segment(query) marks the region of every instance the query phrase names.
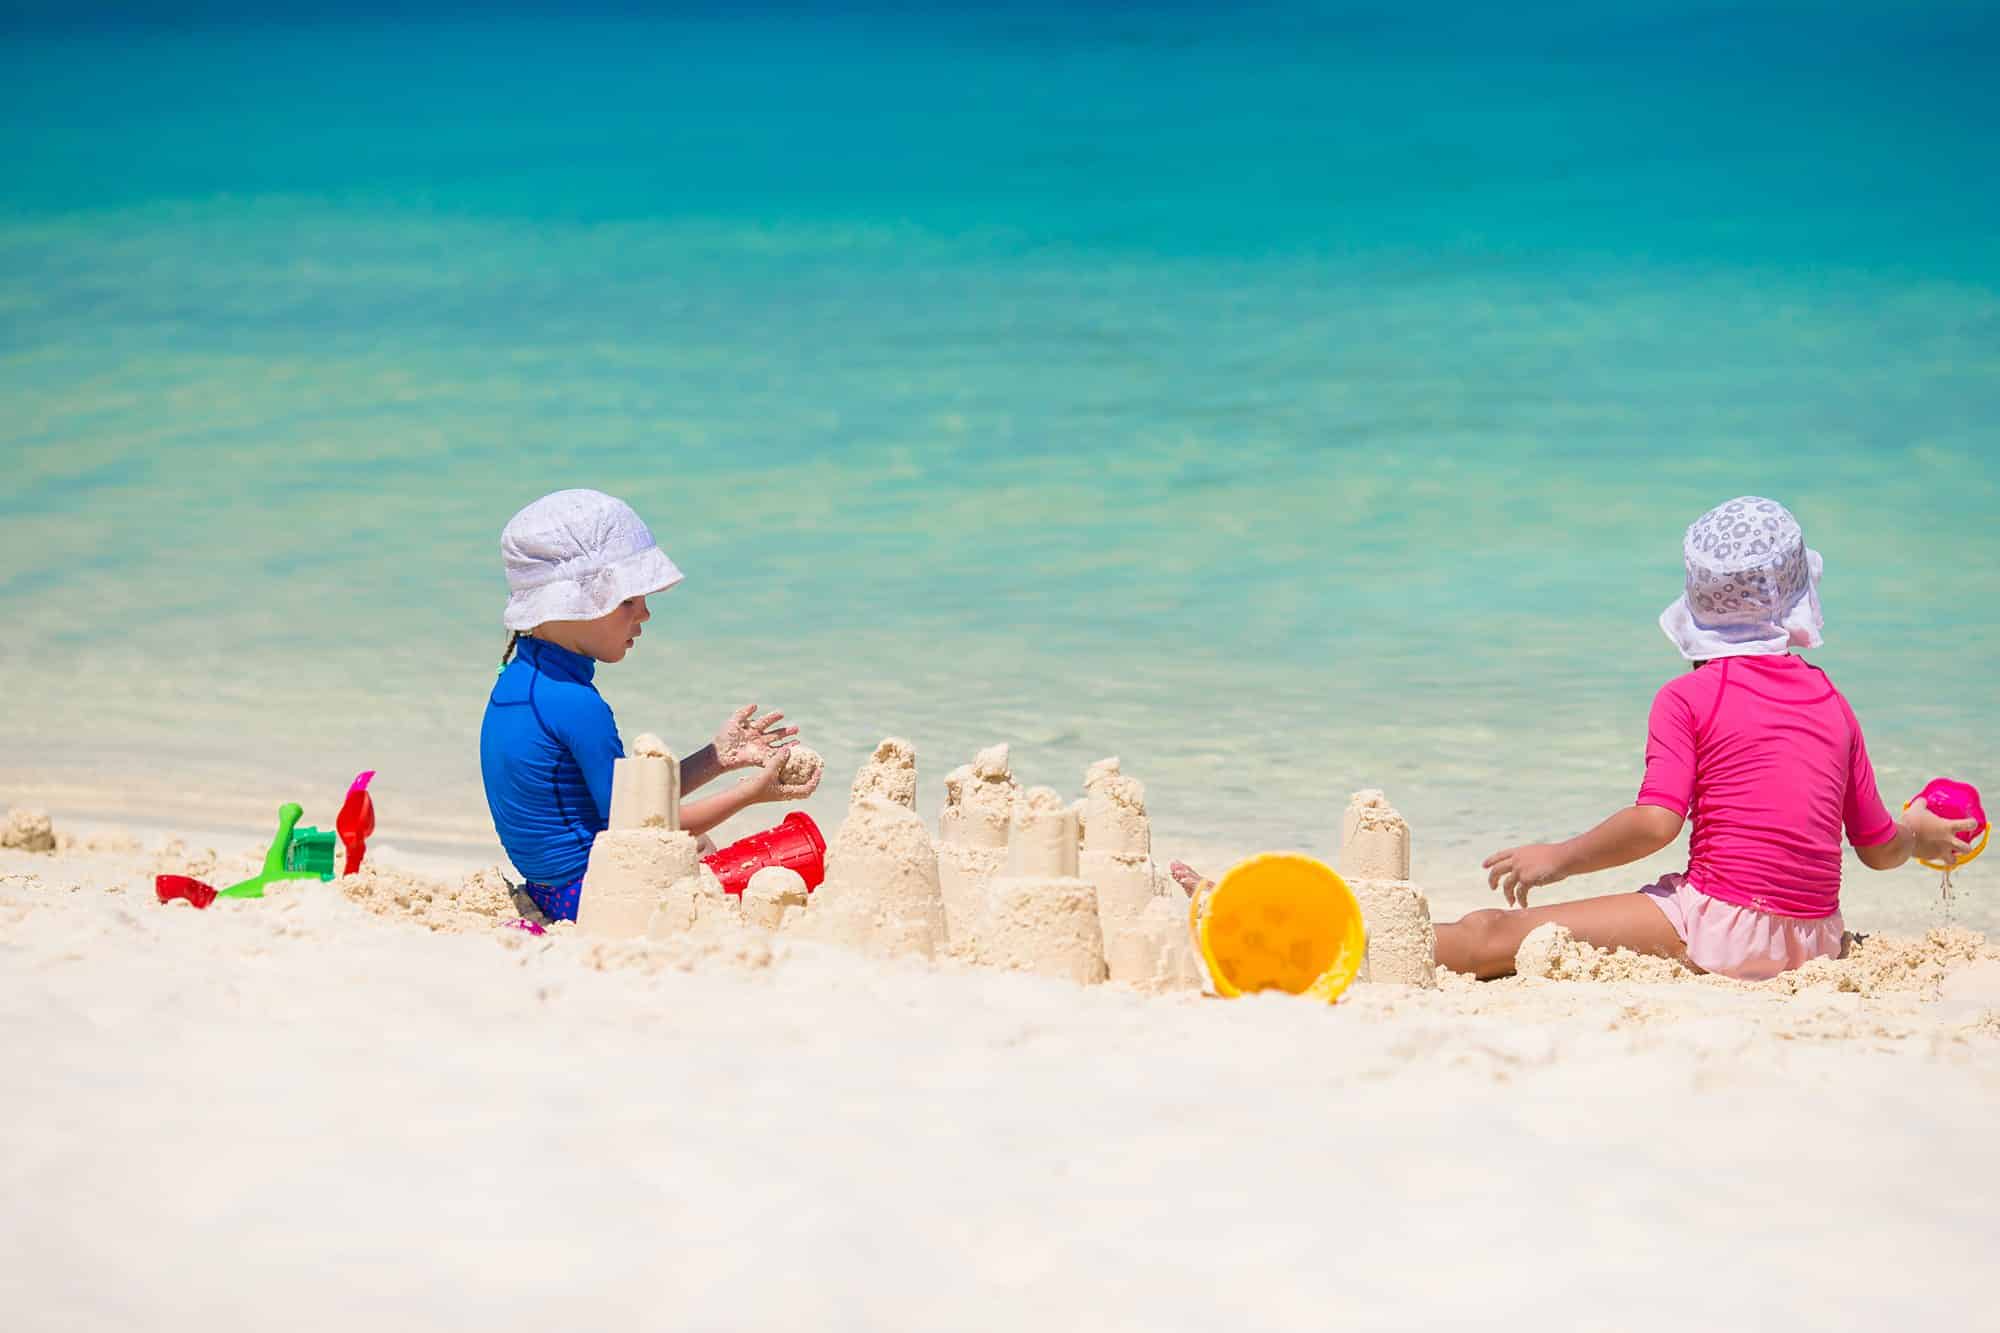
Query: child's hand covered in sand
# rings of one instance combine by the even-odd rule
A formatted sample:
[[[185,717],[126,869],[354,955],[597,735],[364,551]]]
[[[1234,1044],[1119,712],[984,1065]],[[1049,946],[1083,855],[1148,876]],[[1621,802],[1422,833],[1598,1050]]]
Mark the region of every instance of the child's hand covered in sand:
[[[743,782],[740,787],[750,803],[767,803],[788,800],[784,771],[789,757],[784,747],[773,750],[754,775]],[[817,777],[812,785],[817,785]]]
[[[776,799],[788,801],[806,799],[816,791],[824,771],[823,759],[816,751],[802,744],[793,744],[783,748]]]
[[[766,766],[774,754],[782,758],[784,748],[798,733],[798,727],[779,727],[784,715],[777,710],[757,718],[755,703],[740,708],[723,724],[714,737],[713,748],[718,762],[724,770]]]
[[[1569,876],[1564,849],[1561,844],[1530,844],[1495,852],[1481,864],[1489,873],[1489,886],[1503,892],[1509,905],[1526,908],[1528,890],[1557,882]]]

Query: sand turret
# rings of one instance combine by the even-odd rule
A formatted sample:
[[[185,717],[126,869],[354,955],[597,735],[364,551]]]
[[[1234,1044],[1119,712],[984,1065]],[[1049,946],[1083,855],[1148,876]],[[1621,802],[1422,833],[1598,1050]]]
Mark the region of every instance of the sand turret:
[[[1401,881],[1409,880],[1411,835],[1407,822],[1388,802],[1380,790],[1366,789],[1353,794],[1341,820],[1339,869],[1344,878]]]
[[[1095,888],[1109,980],[1149,991],[1200,987],[1201,981],[1187,927],[1187,897],[1151,857],[1151,831],[1143,784],[1123,771],[1116,757],[1092,763],[1085,773],[1079,874]]]
[[[1005,874],[1010,877],[1077,877],[1079,858],[1076,812],[1062,804],[1060,797],[1050,788],[1038,787],[1023,792],[1015,801],[1009,824]]]
[[[1084,783],[1083,849],[1114,855],[1150,857],[1150,821],[1146,811],[1144,787],[1139,781],[1122,772],[1119,759],[1112,757],[1095,762],[1086,771]]]
[[[801,934],[878,955],[934,957],[946,943],[945,912],[940,890],[936,850],[921,820],[901,803],[866,795],[852,804],[828,850],[826,879],[794,926]]]
[[[1427,898],[1410,880],[1411,840],[1409,825],[1378,789],[1355,792],[1342,818],[1339,870],[1360,903],[1368,936],[1367,951],[1357,980],[1435,987],[1435,933]]]
[[[940,836],[943,841],[969,847],[1004,849],[1008,841],[1008,831],[1019,787],[1010,770],[1008,745],[999,744],[980,751],[972,763],[953,770],[946,778],[946,802],[940,818]]]
[[[858,771],[850,792],[850,806],[868,797],[881,798],[914,811],[916,804],[916,753],[910,742],[896,737],[883,739]]]
[[[646,934],[656,911],[676,887],[697,878],[701,870],[695,838],[679,830],[679,782],[677,762],[656,738],[642,735],[634,741],[631,755],[615,762],[609,827],[595,838],[579,899],[577,926],[579,933],[606,938],[631,938]]]
[[[602,939],[632,939],[646,933],[658,908],[678,886],[695,880],[703,869],[693,837],[680,831],[680,766],[653,737],[640,737],[632,746],[633,755],[612,765],[612,808],[609,827],[590,846],[590,867],[584,871],[584,887],[576,905],[576,932]]]
[[[1104,981],[1107,975],[1094,886],[1079,876],[1077,816],[1051,788],[1035,788],[1023,793],[1015,803],[1009,826],[1006,866],[989,885],[987,915],[978,932],[976,951],[981,961],[1061,977],[1086,984]]]
[[[647,732],[635,737],[627,756],[614,764],[612,797],[608,817],[609,830],[652,828],[679,831],[680,781],[678,764],[659,738]]]
[[[1118,931],[1135,920],[1157,893],[1157,881],[1150,855],[1150,826],[1143,784],[1122,772],[1116,757],[1091,764],[1084,777],[1085,795],[1082,805],[1081,875],[1096,887],[1107,952]]]
[[[1175,896],[1154,896],[1147,901],[1142,911],[1120,928],[1107,943],[1107,963],[1110,980],[1144,992],[1161,992],[1202,989],[1205,978],[1191,938],[1187,897],[1176,889]]]
[[[945,803],[939,820],[938,870],[946,917],[947,937],[953,947],[971,948],[987,909],[989,883],[1005,866],[1012,809],[1020,790],[1009,768],[1009,748],[1003,744],[980,751],[973,762],[952,771],[945,779]]]
[[[828,849],[825,879],[804,911],[787,911],[782,918],[785,927],[802,935],[880,955],[932,957],[947,944],[946,921],[936,849],[925,826],[914,812],[916,777],[914,750],[906,741],[885,738],[857,776],[849,810]]]

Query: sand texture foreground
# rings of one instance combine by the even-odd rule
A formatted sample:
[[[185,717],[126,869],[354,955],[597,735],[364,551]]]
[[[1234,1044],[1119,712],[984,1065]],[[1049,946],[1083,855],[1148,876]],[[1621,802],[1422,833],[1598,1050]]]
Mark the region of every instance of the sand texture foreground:
[[[1764,988],[1570,962],[1549,971],[1600,979],[1357,986],[1340,1005],[1153,995],[940,960],[871,959],[825,944],[741,928],[619,943],[519,932],[497,875],[445,883],[384,871],[199,911],[152,900],[152,872],[251,859],[113,843],[56,853],[0,852],[0,1006],[12,1048],[0,1106],[10,1130],[0,1166],[0,1279],[11,1328],[907,1328],[1740,1327],[1759,1310],[1790,1327],[1991,1327],[1991,1181],[2000,1178],[2000,955],[1968,932],[1866,944],[1855,959]]]

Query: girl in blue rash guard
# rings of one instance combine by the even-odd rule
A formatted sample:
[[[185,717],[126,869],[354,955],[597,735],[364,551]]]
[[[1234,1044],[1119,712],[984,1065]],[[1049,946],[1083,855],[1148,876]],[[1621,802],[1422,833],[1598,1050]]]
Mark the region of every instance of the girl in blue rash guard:
[[[540,498],[511,518],[501,536],[510,593],[504,620],[511,636],[482,723],[479,754],[486,796],[501,843],[539,909],[552,920],[573,920],[593,838],[607,827],[614,762],[625,754],[611,709],[596,689],[596,668],[623,660],[650,618],[647,597],[675,586],[683,577],[629,505],[593,490],[566,490]],[[753,703],[731,715],[708,746],[679,761],[684,797],[731,769],[754,768],[756,775],[721,794],[682,803],[681,828],[699,836],[753,803],[803,799],[817,786],[785,787],[778,776],[797,727],[782,727],[778,711],[759,716]]]

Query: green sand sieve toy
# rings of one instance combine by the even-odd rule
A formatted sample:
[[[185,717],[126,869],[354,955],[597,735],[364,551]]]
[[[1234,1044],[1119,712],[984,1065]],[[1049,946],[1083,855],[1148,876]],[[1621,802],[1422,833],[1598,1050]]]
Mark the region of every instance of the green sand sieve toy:
[[[222,890],[216,896],[243,899],[261,899],[267,885],[277,881],[308,879],[328,881],[332,876],[334,834],[310,827],[295,832],[295,827],[304,812],[299,804],[287,803],[280,807],[278,829],[258,875]]]

